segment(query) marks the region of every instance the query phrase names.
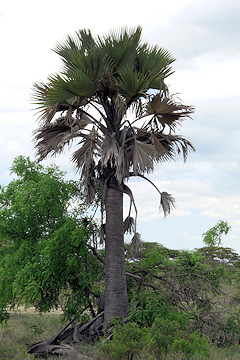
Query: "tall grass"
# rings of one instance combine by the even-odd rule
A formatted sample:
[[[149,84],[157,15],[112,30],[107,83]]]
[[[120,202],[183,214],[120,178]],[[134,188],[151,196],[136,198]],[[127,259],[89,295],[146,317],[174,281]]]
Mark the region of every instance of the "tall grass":
[[[0,359],[12,359],[16,357],[23,347],[26,347],[31,344],[48,338],[54,335],[60,330],[62,326],[61,321],[60,314],[50,313],[52,314],[41,314],[43,315],[28,313],[12,313],[8,322],[7,325],[1,326],[0,324]]]

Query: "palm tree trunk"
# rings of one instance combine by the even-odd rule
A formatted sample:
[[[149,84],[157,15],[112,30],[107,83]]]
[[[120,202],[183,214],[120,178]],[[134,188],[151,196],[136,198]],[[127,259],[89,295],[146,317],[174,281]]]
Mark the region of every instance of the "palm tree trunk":
[[[127,315],[129,308],[127,289],[125,265],[124,229],[123,228],[123,193],[108,187],[106,195],[106,231],[105,254],[105,283],[104,306],[104,322],[107,323],[111,317],[123,317]]]

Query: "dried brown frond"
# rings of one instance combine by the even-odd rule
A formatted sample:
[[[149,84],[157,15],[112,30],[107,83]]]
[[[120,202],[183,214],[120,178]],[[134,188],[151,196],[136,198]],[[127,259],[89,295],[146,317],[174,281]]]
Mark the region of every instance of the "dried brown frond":
[[[131,153],[130,160],[133,167],[133,172],[136,173],[143,173],[152,171],[154,167],[154,148],[152,144],[147,144],[143,142],[137,140],[136,139],[132,148]]]
[[[174,154],[168,141],[167,142],[164,136],[163,137],[162,135],[160,140],[160,136],[157,136],[153,133],[150,135],[151,141],[154,147],[155,157],[157,161],[168,161],[173,159],[174,155]]]
[[[126,150],[124,146],[121,146],[119,149],[119,153],[117,158],[115,159],[116,175],[117,180],[120,185],[123,181],[125,179],[129,177],[129,163],[128,156]]]
[[[194,110],[195,109],[191,106],[184,105],[179,102],[175,102],[173,98],[166,97],[164,93],[160,91],[160,93],[152,97],[147,106],[147,115],[154,115],[150,120],[145,126],[147,128],[151,127],[152,128],[159,131],[163,131],[166,125],[172,130],[174,131],[176,126],[185,118],[190,117]]]
[[[143,243],[141,239],[141,235],[140,234],[136,232],[133,237],[130,245],[130,252],[133,257],[135,257],[139,252],[141,248]]]
[[[175,204],[176,202],[172,195],[166,192],[162,192],[161,195],[160,207],[161,207],[164,213],[164,217],[165,216],[169,215],[174,208],[175,208]]]
[[[89,135],[84,135],[84,139],[79,143],[81,147],[73,153],[72,159],[75,163],[78,169],[82,167],[84,163],[88,163],[89,165],[93,160],[95,154],[98,153],[99,148],[98,133],[95,129],[94,126],[91,131]]]
[[[124,224],[124,233],[130,233],[130,234],[135,231],[135,221],[132,216],[127,216],[125,220],[124,221],[123,226]]]
[[[105,167],[109,164],[114,165],[115,161],[115,159],[117,159],[119,155],[119,148],[115,138],[115,133],[111,133],[113,134],[107,134],[104,138],[102,142],[101,151],[101,160],[102,166],[106,166]]]

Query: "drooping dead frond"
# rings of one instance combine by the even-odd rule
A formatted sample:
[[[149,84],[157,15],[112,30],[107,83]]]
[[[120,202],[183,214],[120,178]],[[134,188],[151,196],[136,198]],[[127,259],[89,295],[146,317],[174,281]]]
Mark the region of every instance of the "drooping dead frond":
[[[35,137],[37,153],[40,162],[42,160],[49,154],[55,154],[61,152],[66,144],[68,144],[75,138],[81,136],[81,131],[86,128],[87,125],[91,123],[91,120],[84,114],[75,118],[72,117],[71,111],[67,111],[66,116],[62,116],[51,123],[47,123],[44,125],[39,127],[35,132]]]
[[[162,208],[165,217],[170,214],[173,209],[175,208],[175,204],[176,202],[172,195],[166,192],[162,192],[161,195],[160,208]]]
[[[163,136],[161,136],[161,141],[159,137],[153,133],[152,132],[150,136],[151,140],[151,141],[154,147],[154,154],[157,161],[168,161],[173,159],[174,158],[174,154],[171,148],[171,143],[168,143],[168,141],[163,141],[165,140]]]
[[[124,221],[123,226],[124,224],[124,233],[130,233],[130,234],[135,231],[135,221],[132,216],[127,216],[125,220]]]
[[[96,186],[95,166],[94,160],[90,161],[90,160],[84,163],[81,169],[81,176],[83,191],[83,195],[85,196],[87,203],[91,204],[94,199],[96,192],[97,184]]]
[[[177,135],[169,135],[168,137],[177,150],[177,153],[180,154],[182,153],[183,155],[184,162],[186,161],[189,151],[195,151],[195,148],[191,142],[187,139]]]
[[[130,157],[133,168],[134,173],[143,173],[147,172],[148,173],[153,170],[154,166],[154,148],[152,144],[147,144],[137,140],[135,140],[132,150],[132,156]]]
[[[93,200],[96,192],[96,178],[95,169],[96,165],[95,162],[95,158],[98,154],[99,148],[98,134],[94,127],[88,135],[84,135],[84,139],[80,143],[81,147],[73,153],[72,158],[73,162],[75,163],[78,170],[81,170],[81,178],[83,183],[84,193],[89,203]],[[82,136],[83,138],[83,133]]]
[[[79,134],[70,127],[63,118],[59,119],[54,122],[56,123],[50,124],[50,123],[37,129],[35,133],[35,137],[38,160],[40,161],[47,157],[47,155],[51,153],[54,154],[61,152],[63,149],[64,145],[68,143],[76,137]]]
[[[122,145],[119,149],[119,153],[117,158],[115,159],[116,175],[117,180],[120,185],[122,183],[124,179],[128,178],[129,174],[129,162],[125,147],[123,146]]]
[[[137,231],[134,235],[130,244],[130,254],[134,257],[138,254],[140,250],[143,243],[141,239],[141,236]]]
[[[98,150],[98,133],[95,129],[94,127],[93,127],[89,135],[85,135],[84,138],[80,143],[82,145],[78,150],[73,153],[72,159],[75,163],[78,169],[82,167],[84,163],[91,163],[93,160],[94,156]]]
[[[102,166],[106,166],[105,167],[109,164],[114,165],[115,161],[118,157],[119,153],[118,145],[115,138],[115,133],[111,133],[113,134],[107,134],[104,138],[102,142],[101,153],[101,160]]]

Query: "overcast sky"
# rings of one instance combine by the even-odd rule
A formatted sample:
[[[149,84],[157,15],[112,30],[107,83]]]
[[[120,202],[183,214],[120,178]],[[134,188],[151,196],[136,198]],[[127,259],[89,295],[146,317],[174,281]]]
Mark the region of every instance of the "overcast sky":
[[[31,102],[31,89],[34,82],[46,79],[48,75],[58,71],[60,62],[58,57],[51,49],[69,34],[73,35],[76,30],[89,27],[93,34],[102,34],[115,27],[139,25],[143,27],[143,40],[167,48],[177,60],[173,65],[175,73],[169,77],[167,82],[172,93],[178,93],[185,105],[194,105],[196,110],[193,119],[183,123],[181,133],[192,141],[196,148],[196,153],[191,153],[185,164],[180,157],[176,162],[159,165],[150,177],[161,190],[170,192],[177,199],[177,208],[171,216],[164,219],[158,210],[159,202],[158,195],[151,185],[141,180],[131,180],[130,185],[134,193],[138,209],[138,228],[144,241],[157,241],[167,247],[179,249],[191,249],[203,246],[202,233],[206,231],[220,220],[226,220],[232,228],[231,233],[223,239],[223,244],[240,252],[240,131],[239,123],[240,105],[240,0],[153,0],[142,4],[138,1],[80,1],[70,0],[63,2],[52,0],[44,1],[9,0],[2,4],[0,10],[1,57],[0,76],[0,184],[7,184],[10,180],[9,169],[15,156],[20,155],[30,156],[34,160],[32,131],[37,128],[37,120]],[[51,161],[59,164],[62,170],[68,170],[68,178],[76,178],[75,171],[67,159],[71,152],[66,153]]]

